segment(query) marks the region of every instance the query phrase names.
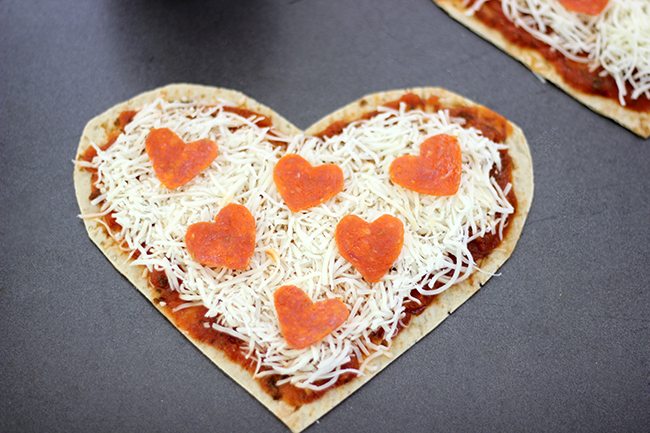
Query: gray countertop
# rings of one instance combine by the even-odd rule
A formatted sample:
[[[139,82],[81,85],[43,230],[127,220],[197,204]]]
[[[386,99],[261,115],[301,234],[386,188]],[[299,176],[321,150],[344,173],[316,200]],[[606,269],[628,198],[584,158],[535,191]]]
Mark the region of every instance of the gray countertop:
[[[596,115],[548,83],[543,84],[525,68],[445,15],[428,0],[288,1],[37,1],[1,0],[0,9],[0,357],[0,432],[201,432],[286,431],[277,419],[191,346],[105,259],[84,233],[73,191],[71,164],[84,123],[103,110],[138,93],[171,82],[191,82],[235,88],[269,105],[302,128],[365,93],[411,86],[440,85],[493,108],[522,127],[528,138],[534,161],[536,188],[534,202],[518,248],[496,277],[431,334],[309,430],[313,432],[365,431],[452,432],[592,431],[647,431],[650,421],[650,298],[648,268],[650,253],[650,145],[609,120]]]

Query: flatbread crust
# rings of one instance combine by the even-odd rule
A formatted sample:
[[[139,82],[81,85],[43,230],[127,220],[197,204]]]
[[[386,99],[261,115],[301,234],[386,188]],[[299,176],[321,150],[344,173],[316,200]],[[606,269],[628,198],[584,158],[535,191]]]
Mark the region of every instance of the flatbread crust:
[[[467,16],[464,12],[468,9],[463,6],[465,0],[434,0],[432,1],[444,10],[453,18],[468,28],[524,64],[531,70],[547,79],[585,105],[594,111],[611,119],[640,136],[646,138],[650,137],[650,113],[634,111],[621,106],[616,100],[586,93],[575,88],[562,77],[556,70],[553,64],[546,60],[540,53],[533,49],[523,48],[512,43],[505,38],[499,30],[489,27],[473,16]]]
[[[516,213],[510,219],[511,226],[499,247],[479,263],[485,273],[474,273],[471,278],[454,286],[445,292],[419,316],[414,317],[407,328],[395,338],[392,349],[392,358],[383,357],[376,359],[372,366],[377,369],[329,391],[322,397],[314,402],[295,408],[280,400],[274,400],[243,367],[229,359],[223,352],[184,333],[187,338],[217,366],[255,397],[289,427],[294,432],[300,432],[341,402],[433,329],[470,297],[489,279],[488,273],[495,273],[511,254],[520,235],[531,204],[533,193],[533,173],[530,152],[522,131],[515,124],[511,124],[512,132],[508,137],[509,153],[515,165],[512,174],[517,203]],[[140,95],[126,102],[118,104],[90,121],[84,129],[77,151],[77,158],[93,143],[100,144],[107,140],[107,131],[122,111],[139,108],[159,97],[169,100],[189,100],[201,103],[215,103],[220,97],[270,117],[278,131],[288,134],[297,134],[301,131],[269,108],[238,92],[219,88],[186,84],[172,84]],[[415,88],[376,93],[364,97],[323,118],[304,132],[312,135],[335,121],[352,120],[382,104],[397,99],[406,92],[413,92],[423,98],[436,96],[444,106],[472,106],[476,104],[455,94],[439,88]],[[84,223],[90,238],[118,270],[164,315],[173,323],[172,318],[152,300],[158,295],[148,283],[146,272],[142,267],[130,266],[128,256],[108,234],[100,223],[88,218]],[[83,214],[98,212],[98,207],[91,204],[89,199],[91,180],[91,173],[75,165],[74,182],[78,203]]]

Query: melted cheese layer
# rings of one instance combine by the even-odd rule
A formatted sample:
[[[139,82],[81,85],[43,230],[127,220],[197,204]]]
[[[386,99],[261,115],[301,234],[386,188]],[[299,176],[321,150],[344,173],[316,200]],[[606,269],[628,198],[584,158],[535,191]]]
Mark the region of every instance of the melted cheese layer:
[[[362,373],[370,359],[387,354],[413,289],[427,295],[439,293],[467,277],[477,268],[467,244],[487,232],[500,232],[513,209],[506,199],[510,184],[504,192],[490,176],[491,167],[501,165],[499,151],[507,147],[484,138],[478,130],[461,128],[462,119],[450,119],[446,111],[436,113],[383,109],[374,118],[351,123],[341,134],[327,140],[304,136],[284,137],[287,148],[270,143],[279,139],[247,118],[220,109],[224,104],[209,107],[159,100],[142,108],[112,146],[105,151],[99,150],[91,165],[97,169],[100,196],[93,201],[101,207],[101,213],[83,217],[97,217],[111,212],[123,229],[113,237],[140,254],[131,264],[164,271],[173,287],[187,303],[178,308],[204,305],[208,310],[207,316],[216,318],[215,329],[244,340],[248,355],[257,362],[257,377],[273,374],[287,375],[281,382],[316,390],[331,386],[344,372]],[[221,208],[232,201],[247,206],[256,220],[256,246],[249,270],[208,269],[191,260],[183,239],[189,224],[212,220]],[[335,226],[344,215],[354,214],[371,221],[387,212],[405,224],[404,248],[394,267],[381,282],[370,285],[338,253],[334,239]],[[398,155],[418,153],[420,143],[428,136],[444,133],[458,138],[463,157],[460,191],[453,197],[424,196],[391,184],[388,173],[389,165]],[[290,349],[282,338],[273,305],[273,293],[280,285],[298,285],[314,300],[337,297],[346,303],[352,314],[342,326],[319,343],[302,350]],[[286,208],[273,183],[273,166],[285,152],[298,153],[313,164],[336,163],[345,174],[345,189],[331,201],[306,211],[292,213]],[[204,138],[212,139],[219,145],[219,155],[212,165],[189,183],[170,192],[157,180],[145,150],[145,138],[152,128],[169,127],[187,142]],[[343,368],[352,356],[367,360],[358,370]],[[382,329],[386,344],[374,344],[370,335]]]

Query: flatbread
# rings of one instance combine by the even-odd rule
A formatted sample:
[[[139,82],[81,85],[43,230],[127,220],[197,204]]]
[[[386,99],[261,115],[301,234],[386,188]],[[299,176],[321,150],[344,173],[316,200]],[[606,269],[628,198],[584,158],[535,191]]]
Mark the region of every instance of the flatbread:
[[[484,38],[525,65],[531,70],[547,79],[585,105],[594,111],[608,117],[628,129],[645,138],[650,137],[650,113],[631,110],[620,105],[617,100],[590,94],[578,90],[565,80],[556,70],[553,64],[546,60],[540,53],[533,49],[523,48],[512,43],[505,38],[499,30],[487,26],[474,16],[468,16],[464,13],[468,10],[463,6],[465,0],[433,0],[433,2],[443,9],[453,18],[471,30]]]
[[[373,377],[391,362],[432,330],[469,298],[489,279],[489,273],[495,273],[511,254],[520,235],[531,204],[533,193],[533,176],[531,156],[523,133],[516,125],[510,124],[513,130],[506,141],[514,166],[512,174],[517,203],[516,213],[509,218],[510,227],[498,248],[478,264],[486,273],[475,273],[467,280],[454,286],[438,296],[437,301],[428,307],[421,315],[413,317],[409,326],[394,339],[392,349],[393,358],[378,357],[371,365],[377,369],[329,391],[316,401],[302,406],[297,409],[280,400],[275,400],[265,392],[252,374],[237,363],[230,360],[223,352],[188,335],[185,336],[217,366],[255,397],[289,427],[294,432],[301,431],[318,419]],[[104,143],[107,139],[107,131],[122,111],[138,108],[160,97],[169,100],[183,100],[209,104],[222,98],[271,118],[277,130],[286,134],[299,134],[300,130],[271,109],[236,91],[211,87],[186,84],[172,84],[140,95],[128,101],[118,104],[90,121],[84,129],[77,151],[77,158],[93,143]],[[364,97],[323,118],[307,129],[304,133],[315,134],[333,122],[357,119],[363,114],[382,104],[397,99],[406,92],[412,92],[423,98],[438,97],[443,106],[473,106],[477,104],[440,88],[415,88],[376,93]],[[149,285],[144,268],[129,265],[129,257],[108,234],[100,223],[92,219],[85,219],[84,223],[90,238],[111,262],[154,306],[173,323],[172,317],[153,301],[158,293]],[[98,212],[99,208],[90,203],[91,174],[75,165],[74,182],[78,203],[83,214]]]

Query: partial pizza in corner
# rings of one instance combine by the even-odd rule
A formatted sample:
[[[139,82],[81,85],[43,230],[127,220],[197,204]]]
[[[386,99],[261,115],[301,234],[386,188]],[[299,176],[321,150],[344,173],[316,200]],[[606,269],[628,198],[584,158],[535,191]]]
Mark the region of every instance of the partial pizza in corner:
[[[440,88],[417,88],[370,94],[324,118],[303,132],[270,109],[235,91],[179,83],[148,92],[116,106],[88,122],[77,149],[74,182],[82,218],[91,239],[123,275],[209,359],[258,399],[294,432],[304,429],[352,393],[429,332],[480,289],[512,253],[523,227],[533,196],[532,161],[521,129],[487,108]]]
[[[593,110],[612,119],[633,132],[645,138],[650,137],[650,2],[646,0],[432,0],[452,17],[515,58],[537,74],[553,83]]]

